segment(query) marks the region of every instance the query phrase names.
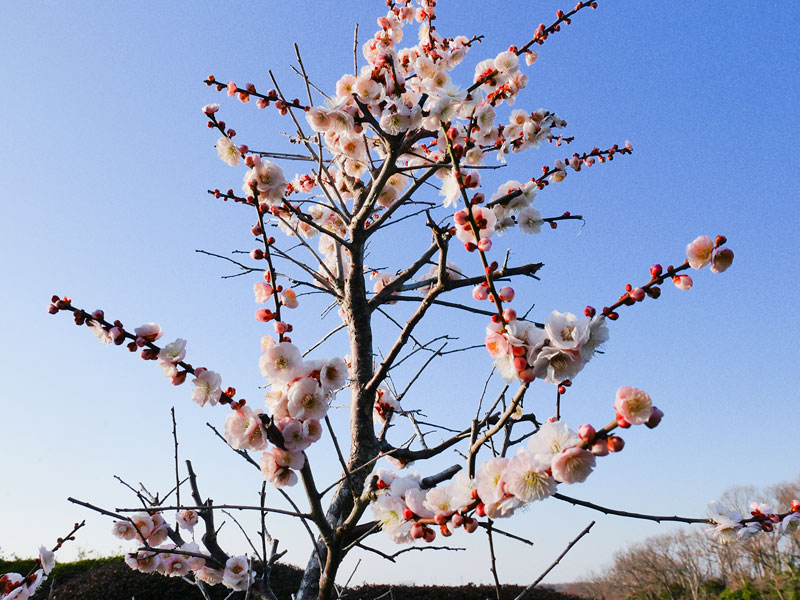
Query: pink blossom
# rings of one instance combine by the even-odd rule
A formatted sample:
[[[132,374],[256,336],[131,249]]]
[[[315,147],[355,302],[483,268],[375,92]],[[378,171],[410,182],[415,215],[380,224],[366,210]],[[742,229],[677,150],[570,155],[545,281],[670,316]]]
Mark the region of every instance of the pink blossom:
[[[645,424],[649,419],[651,414],[652,404],[650,397],[647,393],[639,389],[628,386],[621,386],[617,392],[614,407],[618,414],[622,416],[626,421],[632,425]]]
[[[258,282],[254,284],[255,303],[264,303],[268,301],[271,297],[273,293],[273,288],[270,284]]]
[[[308,419],[303,422],[303,436],[312,443],[318,441],[322,435],[322,429],[320,421],[313,419]]]
[[[187,509],[178,511],[176,519],[180,527],[189,531],[193,531],[199,520],[197,512],[194,510]]]
[[[45,575],[49,575],[55,565],[55,558],[54,553],[42,545],[39,549],[39,561]]]
[[[590,452],[581,448],[573,447],[565,450],[554,457],[551,467],[554,479],[567,484],[582,482],[589,476],[595,465],[595,456]]]
[[[278,427],[282,433],[285,449],[290,452],[301,452],[310,446],[311,442],[304,434],[303,425],[299,420],[289,418],[278,423]]]
[[[163,543],[168,538],[168,526],[162,515],[159,513],[155,513],[151,516],[153,523],[153,528],[152,532],[147,539],[147,543],[151,546],[155,547]]]
[[[259,367],[262,374],[272,383],[287,383],[296,377],[295,373],[302,363],[302,358],[299,351],[296,346],[288,342],[282,342],[266,348],[259,362]]]
[[[248,560],[246,556],[236,556],[227,560],[223,574],[222,583],[230,589],[237,591],[247,590],[254,579],[254,574],[249,569]]]
[[[287,308],[292,309],[296,308],[298,306],[298,302],[295,291],[287,288],[281,292],[280,298],[281,304]]]
[[[220,388],[221,384],[221,376],[213,371],[198,368],[195,371],[195,378],[193,381],[195,388],[192,395],[192,400],[202,407],[209,403],[213,406],[218,402],[222,392]]]
[[[125,562],[131,569],[145,573],[152,573],[160,569],[161,563],[161,559],[160,555],[153,552],[141,551],[142,552],[128,554],[124,557]]]
[[[194,571],[194,578],[202,582],[211,585],[222,583],[224,575],[224,571],[205,566]]]
[[[477,491],[480,498],[485,504],[495,503],[501,500],[505,495],[503,483],[503,475],[509,462],[509,458],[497,457],[486,461],[481,465],[476,474]]]
[[[519,449],[518,453],[510,461],[503,477],[506,491],[522,502],[529,502],[545,498],[553,494],[556,488],[556,482],[547,472],[551,461],[541,459],[536,455],[524,449]]]
[[[130,522],[124,521],[114,521],[112,525],[112,534],[116,537],[126,540],[131,540],[135,538],[137,534],[134,526]]]
[[[266,433],[260,416],[264,412],[260,409],[253,410],[250,406],[246,405],[228,414],[225,424],[224,436],[229,445],[235,449],[264,450],[267,444]]]
[[[179,338],[174,341],[164,346],[161,350],[158,355],[159,360],[172,364],[180,362],[185,358],[186,350],[185,351],[187,340]]]
[[[328,408],[328,404],[323,391],[318,382],[314,378],[305,377],[295,382],[289,387],[287,408],[290,416],[296,419],[304,420],[309,419],[321,419],[327,414]]]
[[[714,250],[714,242],[707,236],[698,236],[695,240],[688,244],[686,248],[686,252],[690,267],[696,269],[700,269],[710,263],[713,250]]]
[[[507,338],[503,335],[499,333],[488,333],[485,339],[485,345],[489,355],[493,358],[497,358],[506,355],[509,351],[510,347]]]
[[[320,368],[320,383],[325,391],[335,390],[342,387],[346,384],[348,373],[348,368],[346,363],[341,357],[335,357],[326,361],[324,365]]]
[[[568,427],[566,423],[560,421],[554,422],[543,423],[537,432],[530,439],[528,443],[528,450],[535,455],[541,460],[549,464],[553,460],[556,455],[560,454],[563,450],[577,446],[581,443],[580,437]]]
[[[163,335],[160,326],[155,323],[148,323],[139,327],[135,328],[134,332],[137,337],[149,342],[153,342],[157,340]]]

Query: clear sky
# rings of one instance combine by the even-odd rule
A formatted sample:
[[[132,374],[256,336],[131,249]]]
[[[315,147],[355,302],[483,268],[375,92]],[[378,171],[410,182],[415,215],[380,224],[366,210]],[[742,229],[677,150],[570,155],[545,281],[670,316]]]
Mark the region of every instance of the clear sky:
[[[270,68],[291,98],[305,91],[290,68],[296,40],[313,81],[328,92],[341,74],[352,70],[352,35],[355,22],[366,40],[385,8],[382,2],[93,2],[6,2],[0,33],[4,151],[0,161],[3,339],[0,363],[6,386],[0,405],[0,455],[5,459],[0,494],[0,550],[29,556],[84,517],[88,523],[76,546],[103,554],[121,550],[106,519],[65,502],[70,495],[107,507],[135,506],[135,499],[112,476],[164,492],[173,482],[170,406],[178,413],[181,457],[193,459],[203,492],[220,502],[256,504],[259,476],[214,438],[205,421],[222,427],[226,411],[193,405],[189,386],[172,388],[157,368],[74,327],[67,315],[49,316],[45,310],[51,293],[65,294],[132,327],[151,320],[162,324],[166,338],[188,337],[188,361],[212,368],[256,405],[263,382],[256,367],[263,327],[253,321],[252,278],[220,279],[232,269],[195,251],[250,250],[251,211],[209,198],[207,188],[239,188],[244,171],[220,163],[200,108],[211,101],[223,103],[223,117],[254,149],[291,150],[279,133],[293,130],[275,111],[257,112],[201,85],[208,73],[268,89]],[[792,342],[797,339],[798,183],[800,8],[789,2],[645,2],[600,0],[598,11],[585,11],[543,46],[518,105],[531,110],[544,107],[567,119],[576,151],[632,140],[635,154],[573,175],[539,195],[535,203],[546,216],[569,210],[586,217],[585,227],[567,224],[534,238],[506,237],[520,262],[543,260],[542,281],[519,290],[524,302],[537,302],[532,317],[542,321],[553,309],[578,313],[587,304],[613,303],[626,283],[644,283],[651,263],[682,262],[685,244],[701,234],[726,234],[737,258],[726,274],[698,273],[691,293],[665,286],[662,298],[628,309],[613,326],[606,350],[581,373],[563,403],[564,417],[572,425],[608,422],[616,388],[624,383],[646,389],[667,415],[658,430],[629,430],[625,452],[600,461],[590,480],[562,492],[630,511],[703,516],[706,504],[731,484],[765,485],[798,476],[798,377]],[[599,523],[548,580],[567,582],[607,563],[616,548],[669,527],[608,517],[550,500],[497,525],[533,538],[534,548],[500,540],[502,580],[523,583],[535,577],[592,518]],[[476,62],[529,39],[538,23],[552,21],[561,1],[440,1],[438,27],[445,35],[486,35],[453,78],[466,85]],[[490,580],[485,535],[451,537],[470,553],[411,553],[394,568],[369,555],[352,553],[342,574],[364,559],[352,581],[478,582]],[[404,407],[423,409],[431,418],[465,424],[491,360],[481,350],[457,355],[417,385]],[[550,147],[524,155],[487,181],[528,178],[564,152]],[[484,321],[442,313],[427,332],[457,334],[465,344],[482,342]],[[269,528],[290,550],[286,560],[304,565],[310,546],[297,524],[274,519]],[[294,318],[298,345],[308,345],[326,331],[313,302]],[[402,238],[372,248],[375,266],[399,268],[388,249],[412,245],[420,236],[397,229]],[[310,449],[322,482],[339,476],[329,443]],[[247,550],[231,521],[223,528],[230,551]],[[344,355],[344,337],[335,337],[314,356]],[[395,332],[381,324],[377,343],[386,351]],[[434,466],[418,465],[422,476],[459,459],[453,454]],[[545,416],[552,396],[543,383],[538,398]],[[455,248],[453,258],[463,266],[476,259]],[[337,409],[332,419],[344,425],[347,410]]]

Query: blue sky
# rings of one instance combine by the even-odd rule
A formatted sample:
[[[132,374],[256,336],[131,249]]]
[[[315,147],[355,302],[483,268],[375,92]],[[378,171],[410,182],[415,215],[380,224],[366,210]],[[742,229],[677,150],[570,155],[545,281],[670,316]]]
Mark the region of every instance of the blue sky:
[[[205,422],[221,427],[226,413],[193,405],[188,387],[171,388],[158,369],[117,348],[103,347],[63,315],[52,317],[44,311],[51,293],[66,294],[87,309],[101,308],[130,326],[157,320],[168,338],[187,337],[190,362],[217,370],[254,404],[259,399],[258,341],[265,330],[252,320],[252,278],[219,279],[232,271],[223,264],[193,251],[250,250],[250,211],[209,198],[206,189],[239,187],[243,172],[219,162],[200,107],[220,101],[224,117],[253,148],[291,151],[281,134],[292,127],[275,113],[229,100],[200,83],[208,73],[268,89],[271,68],[289,96],[303,96],[301,82],[289,68],[297,41],[312,80],[326,91],[352,66],[352,32],[357,21],[364,41],[384,9],[383,2],[294,2],[278,10],[270,3],[152,2],[112,3],[80,1],[11,3],[0,28],[6,149],[0,168],[5,195],[1,228],[3,337],[0,361],[7,386],[0,408],[0,453],[6,458],[0,495],[0,550],[25,556],[66,531],[74,520],[88,519],[77,546],[106,554],[119,549],[107,521],[65,502],[70,495],[109,507],[136,504],[113,475],[163,491],[173,481],[170,406],[178,413],[182,457],[193,459],[203,490],[219,502],[255,503],[260,477],[214,439]],[[563,402],[568,424],[608,422],[615,389],[624,383],[646,389],[667,415],[656,431],[629,430],[625,452],[601,461],[590,480],[563,493],[632,511],[696,516],[730,484],[764,485],[797,477],[798,376],[792,343],[800,333],[796,313],[799,170],[794,151],[800,133],[797,35],[800,9],[786,2],[709,3],[601,2],[597,11],[584,11],[541,48],[519,106],[551,109],[567,120],[576,151],[632,140],[635,154],[577,173],[540,194],[535,202],[546,216],[569,210],[585,216],[585,227],[566,224],[535,238],[506,237],[520,261],[543,260],[542,281],[517,290],[541,321],[553,310],[578,312],[587,304],[601,306],[617,299],[625,283],[645,282],[650,264],[681,262],[685,244],[701,234],[726,234],[736,262],[726,274],[698,273],[691,293],[665,288],[662,298],[628,309],[612,327],[607,352],[587,366]],[[498,525],[533,537],[533,549],[501,541],[501,579],[528,582],[594,517],[599,524],[548,580],[567,581],[606,564],[616,547],[669,528],[615,519],[549,501]],[[486,35],[453,78],[465,84],[476,62],[529,39],[539,22],[550,22],[561,2],[439,2],[439,30],[447,34]],[[454,555],[414,552],[396,569],[365,555],[351,557],[343,573],[364,559],[353,581],[489,581],[485,537],[450,539],[472,550]],[[490,360],[481,351],[457,355],[419,384],[407,408],[419,406],[434,418],[465,423],[473,399]],[[564,152],[550,147],[518,157],[486,181],[528,177]],[[449,321],[442,312],[429,336],[456,331],[465,343],[481,343],[482,318]],[[309,545],[294,523],[276,520],[271,529],[291,550],[286,560],[304,564]],[[309,345],[325,331],[312,301],[295,320],[296,342]],[[371,249],[377,266],[400,267],[394,238]],[[339,474],[323,443],[310,457],[331,480]],[[316,356],[346,353],[344,338],[338,336]],[[393,330],[380,323],[377,338],[384,350],[392,343]],[[226,526],[229,546],[245,550],[231,522]],[[463,266],[476,258],[457,250],[452,257]],[[410,253],[419,235],[403,230]],[[344,425],[347,411],[337,409],[333,421]],[[441,465],[417,466],[424,476]]]

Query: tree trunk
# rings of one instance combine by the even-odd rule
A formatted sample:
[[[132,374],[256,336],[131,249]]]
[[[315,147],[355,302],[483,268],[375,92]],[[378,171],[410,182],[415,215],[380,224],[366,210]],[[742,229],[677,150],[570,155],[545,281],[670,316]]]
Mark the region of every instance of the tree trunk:
[[[379,445],[375,435],[372,419],[375,391],[366,387],[374,373],[372,343],[371,316],[368,307],[363,271],[363,245],[357,232],[353,232],[349,264],[345,279],[345,296],[342,304],[348,326],[351,362],[350,375],[351,404],[350,409],[350,424],[351,444],[348,462],[349,479],[342,473],[343,481],[337,486],[326,514],[326,519],[332,532],[328,545],[319,537],[316,543],[318,552],[312,551],[295,600],[331,600],[334,596],[334,581],[340,565],[346,554],[350,531],[343,531],[339,529],[353,510],[354,502],[353,493],[360,496],[371,468],[355,469],[374,459],[379,453]],[[351,492],[350,481],[354,487]]]

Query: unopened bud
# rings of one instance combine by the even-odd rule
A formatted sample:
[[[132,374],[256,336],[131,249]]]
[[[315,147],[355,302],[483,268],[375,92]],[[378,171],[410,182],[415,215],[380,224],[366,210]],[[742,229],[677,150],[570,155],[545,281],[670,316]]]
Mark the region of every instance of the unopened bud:
[[[431,529],[426,527],[424,530],[424,533],[423,538],[425,542],[430,543],[434,541],[436,537],[436,535],[435,531]]]
[[[604,456],[608,455],[609,451],[607,440],[603,439],[599,439],[593,443],[590,449],[593,455],[598,456]]]
[[[469,533],[473,533],[478,527],[478,520],[471,518],[464,518],[464,530]]]
[[[498,294],[500,298],[503,302],[511,302],[515,296],[515,292],[513,288],[509,286],[504,286],[498,290]]]
[[[479,301],[486,300],[489,295],[489,291],[486,286],[478,285],[473,288],[472,294],[474,299]]]
[[[647,289],[647,293],[651,298],[656,299],[660,297],[661,293],[661,288],[657,286],[653,286]]]
[[[650,416],[648,420],[645,424],[648,428],[652,429],[656,427],[661,421],[664,415],[662,411],[655,406],[652,406]]]
[[[623,449],[625,444],[623,439],[618,436],[610,436],[607,440],[607,447],[610,452],[619,452]]]
[[[275,316],[273,312],[268,309],[258,309],[255,314],[256,321],[266,322],[271,321]]]
[[[593,443],[596,435],[596,431],[594,427],[589,424],[584,424],[579,427],[578,432],[579,437],[585,442],[589,444]]]

